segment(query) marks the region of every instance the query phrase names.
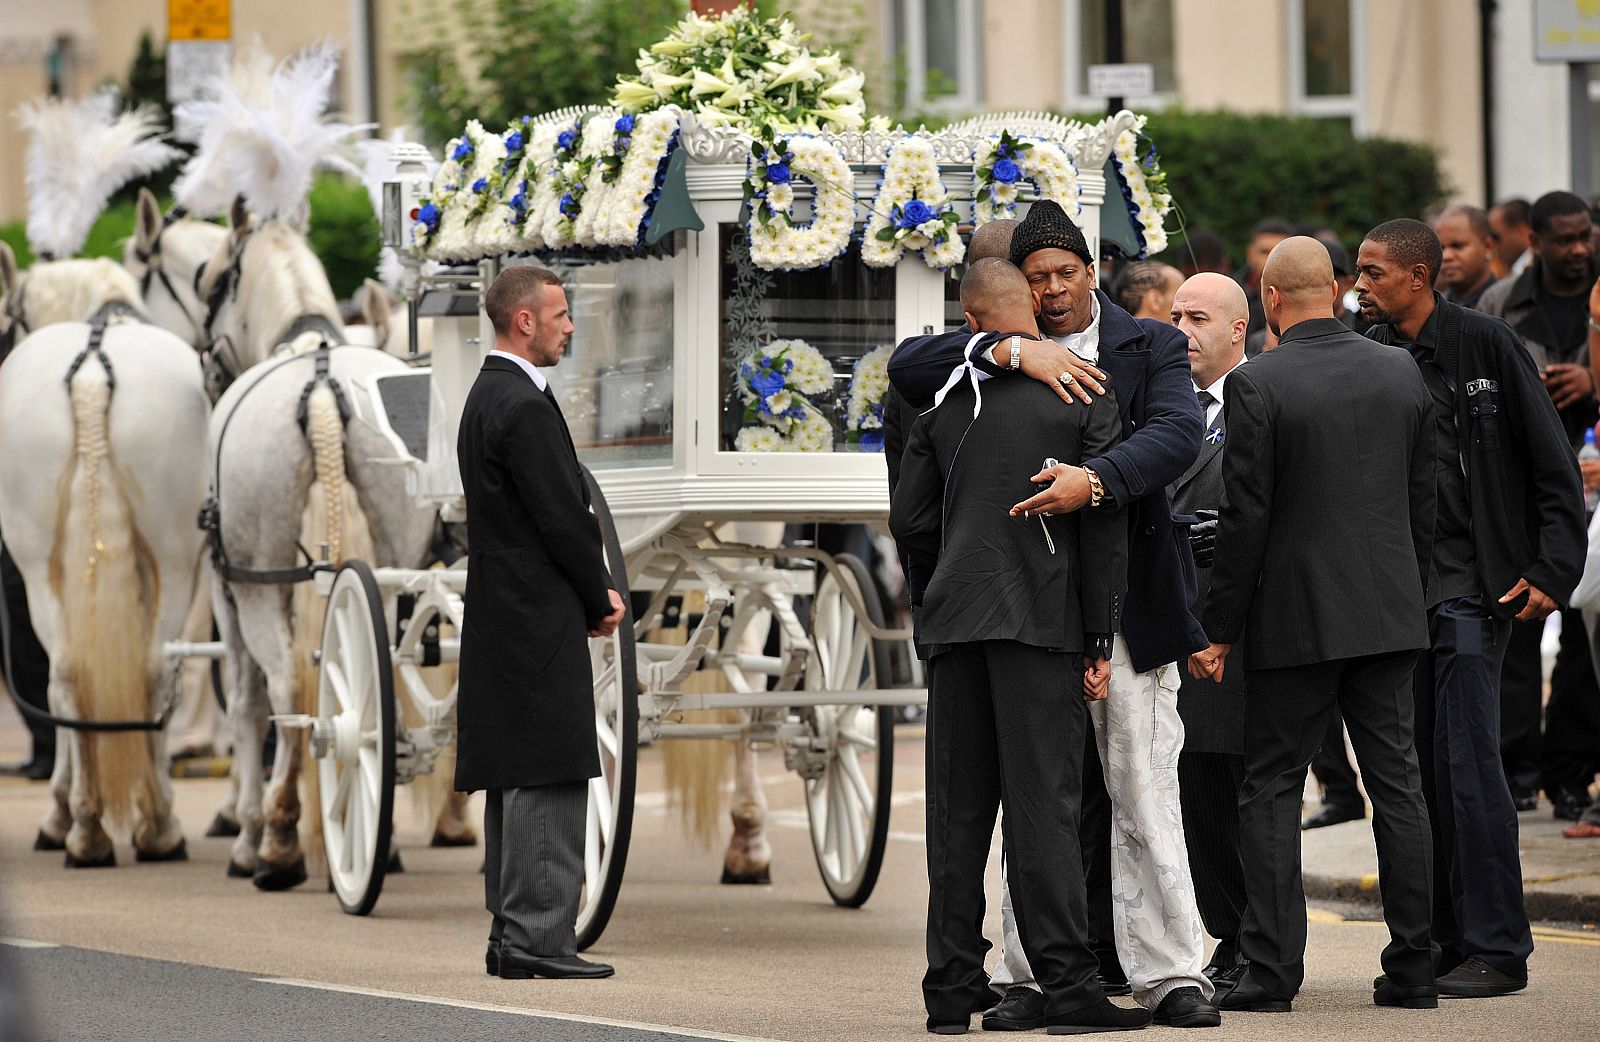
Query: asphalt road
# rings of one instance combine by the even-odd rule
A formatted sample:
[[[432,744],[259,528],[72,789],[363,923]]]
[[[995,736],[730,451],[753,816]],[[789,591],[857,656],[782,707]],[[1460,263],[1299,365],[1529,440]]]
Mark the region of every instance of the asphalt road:
[[[171,865],[137,865],[123,843],[117,869],[67,872],[59,854],[33,853],[30,844],[47,796],[42,786],[0,781],[0,935],[59,947],[0,945],[0,984],[19,983],[42,1040],[315,1039],[550,1039],[740,1038],[794,1042],[925,1038],[918,985],[923,966],[922,771],[920,741],[908,738],[898,748],[892,836],[878,890],[860,911],[834,908],[815,873],[798,782],[767,755],[762,771],[773,808],[773,885],[719,887],[720,853],[686,838],[666,809],[654,752],[642,756],[640,808],[625,886],[611,926],[590,956],[617,964],[618,977],[602,982],[503,981],[485,976],[481,961],[486,924],[476,849],[430,850],[423,846],[427,833],[400,798],[397,818],[407,872],[391,878],[373,917],[349,918],[321,886],[270,895],[224,875],[228,842],[199,836],[224,789],[210,778],[175,783],[193,860]],[[1572,1039],[1600,1037],[1600,937],[1577,929],[1540,928],[1529,991],[1503,999],[1447,1001],[1438,1011],[1377,1010],[1369,993],[1386,933],[1378,923],[1345,920],[1333,909],[1316,909],[1311,927],[1307,983],[1290,1016],[1231,1014],[1213,1039]],[[1148,1039],[1176,1037],[1173,1029],[1153,1030]]]

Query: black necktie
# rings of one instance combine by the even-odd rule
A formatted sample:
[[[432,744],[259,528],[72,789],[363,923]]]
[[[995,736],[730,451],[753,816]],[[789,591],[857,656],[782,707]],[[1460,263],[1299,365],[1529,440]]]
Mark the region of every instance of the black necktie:
[[[1202,389],[1196,391],[1197,399],[1203,413],[1208,410],[1211,405],[1216,403],[1217,399],[1207,390]]]

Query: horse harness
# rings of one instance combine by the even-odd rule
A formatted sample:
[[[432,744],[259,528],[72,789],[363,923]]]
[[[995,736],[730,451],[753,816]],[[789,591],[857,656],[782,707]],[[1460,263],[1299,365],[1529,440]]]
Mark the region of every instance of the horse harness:
[[[160,714],[154,720],[96,721],[59,717],[29,704],[22,699],[13,678],[9,639],[11,626],[5,598],[0,598],[0,661],[8,692],[19,712],[27,719],[47,725],[79,731],[103,733],[156,732],[164,730],[176,706],[178,685],[170,682],[166,702]],[[143,321],[136,307],[122,301],[107,301],[89,319],[89,340],[69,366],[64,382],[70,394],[71,382],[88,358],[94,356],[105,371],[109,390],[114,391],[116,384],[114,372],[103,345],[106,328],[115,317],[131,317]],[[18,313],[13,316],[13,328],[23,321]]]
[[[183,207],[176,207],[163,217],[161,226],[148,250],[135,246],[135,258],[145,267],[140,282],[141,297],[149,301],[152,286],[157,280],[195,333],[204,336],[205,332],[203,323],[195,318],[177,291],[163,263],[158,263],[161,256],[161,238],[172,223],[187,215]],[[196,285],[203,268],[203,264],[196,274]]]
[[[296,539],[295,547],[305,559],[303,564],[285,568],[253,569],[235,565],[228,558],[221,531],[220,507],[222,450],[228,429],[239,410],[237,402],[219,431],[215,453],[212,493],[203,504],[197,524],[207,534],[214,571],[224,580],[223,591],[231,605],[233,598],[229,582],[259,585],[291,585],[312,580],[327,564],[317,561]],[[332,348],[343,345],[336,328],[323,315],[311,313],[299,317],[290,323],[278,340],[278,344],[288,344],[307,332],[318,333],[322,341],[310,354],[315,370],[301,391],[297,408],[297,421],[303,436],[308,436],[309,399],[319,385],[326,385],[335,397],[341,428],[349,423],[350,408],[342,386],[330,373]],[[241,395],[240,402],[260,386],[273,371],[307,356],[289,355],[276,362]]]

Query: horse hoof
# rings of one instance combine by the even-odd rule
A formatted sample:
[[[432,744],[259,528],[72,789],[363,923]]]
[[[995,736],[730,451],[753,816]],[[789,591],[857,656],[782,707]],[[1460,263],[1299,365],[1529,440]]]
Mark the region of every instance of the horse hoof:
[[[404,874],[405,869],[398,850],[392,848],[389,857],[386,868],[386,874]]]
[[[239,865],[230,860],[227,870],[227,876],[231,878],[241,878],[250,879],[255,876],[255,871],[253,868]]]
[[[477,846],[477,837],[470,833],[460,836],[450,836],[437,829],[430,840],[430,847],[439,848],[464,847]]]
[[[163,862],[188,861],[186,840],[180,839],[176,845],[165,852],[136,850],[135,854],[137,862]]]
[[[290,889],[306,881],[308,877],[304,856],[285,866],[263,866],[257,869],[253,876],[253,882],[257,889],[274,892]]]
[[[764,867],[757,872],[741,873],[735,873],[725,866],[723,870],[720,882],[727,885],[769,885],[771,881],[770,876],[770,867]]]
[[[108,847],[107,851],[103,857],[90,859],[81,859],[72,854],[70,850],[66,852],[64,860],[65,868],[105,868],[114,867],[116,863],[114,849]]]
[[[220,838],[235,837],[240,834],[240,827],[237,821],[232,821],[219,813],[215,816],[205,832],[205,836],[209,838]]]
[[[34,851],[60,851],[65,850],[65,838],[53,838],[41,829],[36,835],[33,847]]]

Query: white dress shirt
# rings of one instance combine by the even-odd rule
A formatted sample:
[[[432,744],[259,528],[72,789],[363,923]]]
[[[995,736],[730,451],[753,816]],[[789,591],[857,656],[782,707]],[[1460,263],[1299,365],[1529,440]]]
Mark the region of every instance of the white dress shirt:
[[[1219,377],[1209,386],[1205,388],[1199,388],[1196,384],[1196,394],[1203,390],[1213,396],[1214,402],[1207,406],[1204,419],[1206,429],[1209,430],[1216,422],[1221,413],[1223,405],[1225,384],[1228,377],[1232,372],[1246,362],[1242,359],[1238,364]]]
[[[492,350],[487,354],[491,357],[498,357],[510,360],[523,369],[538,388],[542,391],[546,390],[548,386],[546,378],[542,372],[529,361],[515,354],[499,350]]]

